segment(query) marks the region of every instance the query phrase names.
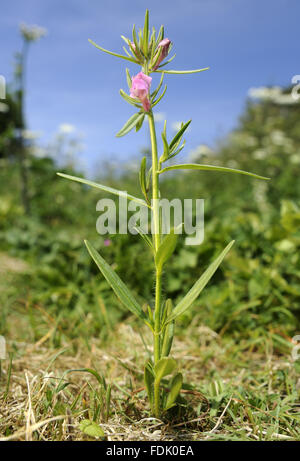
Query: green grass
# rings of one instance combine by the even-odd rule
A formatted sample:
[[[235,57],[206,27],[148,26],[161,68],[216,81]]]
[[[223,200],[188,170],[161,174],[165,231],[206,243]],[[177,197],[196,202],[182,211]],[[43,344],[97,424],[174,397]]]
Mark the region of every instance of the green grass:
[[[165,414],[161,421],[150,417],[141,371],[151,343],[147,330],[130,319],[111,328],[102,339],[88,333],[93,330],[92,314],[82,315],[82,321],[87,334],[75,337],[71,317],[58,320],[50,316],[41,306],[31,305],[28,298],[12,300],[7,292],[5,316],[5,329],[9,351],[12,357],[11,373],[9,359],[2,361],[0,396],[1,401],[0,424],[0,440],[87,440],[95,438],[84,432],[83,420],[94,422],[92,434],[99,438],[98,426],[102,427],[106,440],[300,440],[299,361],[293,362],[291,355],[291,342],[278,340],[276,332],[259,330],[253,332],[246,338],[217,333],[202,323],[199,314],[188,327],[179,326],[174,346],[174,356],[183,370],[186,382],[181,395],[179,409]],[[2,283],[9,280],[17,285],[20,274],[7,273],[2,278]],[[4,288],[2,284],[1,293],[4,302]]]

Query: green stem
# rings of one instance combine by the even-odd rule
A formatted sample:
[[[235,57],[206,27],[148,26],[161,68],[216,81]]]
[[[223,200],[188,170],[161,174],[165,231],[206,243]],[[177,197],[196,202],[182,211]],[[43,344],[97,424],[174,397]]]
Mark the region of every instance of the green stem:
[[[152,111],[148,114],[152,151],[152,207],[153,205],[154,237],[155,251],[157,251],[160,245],[161,235],[159,209],[159,184],[157,143],[154,119]],[[161,352],[161,342],[160,338],[161,322],[161,271],[156,269],[155,300],[155,310],[154,315],[155,319],[154,332],[154,361],[155,365],[159,361]],[[155,385],[154,397],[155,415],[158,418],[160,414],[160,390],[159,385]]]

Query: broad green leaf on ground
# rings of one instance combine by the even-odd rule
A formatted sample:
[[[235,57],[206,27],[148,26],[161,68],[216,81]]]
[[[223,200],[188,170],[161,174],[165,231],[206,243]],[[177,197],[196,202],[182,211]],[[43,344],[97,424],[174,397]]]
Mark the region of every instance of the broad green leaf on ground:
[[[185,296],[174,309],[170,316],[167,316],[166,323],[168,323],[175,319],[179,316],[183,314],[192,304],[196,299],[207,284],[221,263],[224,258],[231,248],[234,243],[233,239],[222,252],[208,268]]]
[[[85,241],[86,246],[91,256],[107,281],[117,296],[125,307],[142,320],[147,320],[145,315],[141,307],[127,287],[111,267],[100,255],[90,242]]]
[[[144,371],[144,381],[146,389],[150,404],[151,408],[153,407],[154,399],[154,377],[152,371],[151,371],[149,363],[146,363]]]
[[[133,201],[141,205],[146,206],[150,208],[150,206],[142,199],[138,198],[126,193],[126,192],[115,189],[108,186],[103,185],[83,178],[73,176],[62,173],[57,173],[58,176],[71,180],[97,188],[104,191],[127,199],[128,200]]]
[[[178,396],[182,386],[183,381],[183,377],[181,373],[177,373],[172,379],[170,385],[170,391],[167,398],[166,405],[164,409],[167,410],[171,408],[174,404]]]
[[[91,437],[92,437],[99,438],[97,437],[104,438],[105,434],[101,427],[94,421],[86,419],[85,419],[80,422],[79,427],[81,431]]]
[[[209,165],[195,164],[180,164],[178,165],[174,165],[166,167],[159,171],[159,173],[163,173],[169,171],[180,169],[191,170],[195,170],[216,171],[234,173],[246,175],[259,179],[262,179],[267,180],[271,178],[261,176],[253,173],[241,170],[224,167],[218,166]]]
[[[177,367],[177,363],[176,362],[173,358],[167,357],[162,357],[156,364],[154,368],[155,376],[155,380],[158,384],[159,383],[163,377],[168,375],[172,373]]]

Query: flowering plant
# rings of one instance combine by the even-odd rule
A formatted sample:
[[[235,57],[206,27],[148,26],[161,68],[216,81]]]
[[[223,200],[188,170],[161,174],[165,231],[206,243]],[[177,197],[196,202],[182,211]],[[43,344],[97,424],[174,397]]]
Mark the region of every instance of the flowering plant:
[[[172,48],[172,43],[168,38],[164,38],[164,29],[162,25],[157,36],[155,28],[149,31],[149,15],[147,9],[144,26],[137,34],[134,25],[131,39],[121,36],[128,48],[124,47],[125,56],[104,49],[90,40],[93,45],[104,52],[135,64],[141,66],[141,71],[132,77],[126,68],[126,74],[130,95],[120,89],[121,96],[137,110],[128,120],[117,134],[119,138],[135,128],[137,132],[142,126],[146,117],[148,118],[152,150],[152,165],[148,169],[146,157],[142,158],[139,176],[140,186],[144,199],[126,194],[127,199],[135,202],[142,206],[150,208],[153,215],[152,239],[137,228],[138,232],[152,252],[155,266],[155,295],[154,310],[148,304],[146,311],[136,300],[129,289],[112,268],[102,257],[89,241],[85,241],[88,251],[102,273],[124,306],[149,327],[153,335],[153,358],[146,362],[144,370],[144,380],[152,413],[157,417],[176,405],[182,387],[183,379],[175,360],[170,354],[174,335],[174,327],[176,319],[189,309],[211,278],[232,246],[234,241],[230,242],[211,264],[181,301],[174,308],[171,299],[164,300],[162,296],[162,275],[165,264],[175,250],[178,231],[175,227],[164,237],[162,231],[159,204],[160,199],[159,184],[160,176],[169,171],[181,169],[216,171],[244,174],[261,179],[267,179],[249,172],[211,165],[195,164],[163,165],[180,153],[184,146],[183,136],[191,121],[182,124],[171,141],[167,140],[166,121],[162,133],[163,151],[159,157],[153,109],[161,100],[165,94],[167,87],[161,90],[165,74],[185,74],[201,72],[209,68],[181,71],[163,69],[175,56],[166,60]],[[86,184],[117,195],[123,194],[120,191],[91,181],[59,173],[60,176]],[[156,89],[151,93],[152,73],[160,73],[161,77]],[[167,386],[166,376],[171,377]]]

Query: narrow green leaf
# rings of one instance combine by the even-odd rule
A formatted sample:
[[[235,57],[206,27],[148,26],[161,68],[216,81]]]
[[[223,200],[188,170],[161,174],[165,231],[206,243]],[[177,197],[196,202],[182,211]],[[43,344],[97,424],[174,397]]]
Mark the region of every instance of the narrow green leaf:
[[[170,151],[172,152],[173,149],[177,147],[184,133],[190,124],[191,122],[191,120],[190,120],[184,124],[183,125],[173,138],[169,146]]]
[[[174,334],[174,330],[175,322],[174,321],[170,322],[169,322],[165,328],[163,337],[162,350],[162,356],[167,357],[169,356],[171,349],[173,341]],[[171,315],[173,308],[173,304],[171,299],[168,299],[165,304],[164,314],[163,317],[166,318]]]
[[[182,164],[178,165],[175,165],[169,166],[159,171],[159,173],[163,173],[169,171],[181,169],[197,170],[216,171],[234,173],[250,176],[259,179],[268,180],[271,178],[261,176],[250,172],[225,167],[209,165],[195,164]]]
[[[156,383],[160,382],[162,378],[170,374],[177,368],[177,364],[175,360],[173,358],[167,357],[162,357],[156,364],[154,368],[155,378]]]
[[[161,27],[160,27],[156,42],[156,49],[157,47],[161,40],[162,41],[164,37],[164,27],[162,24]]]
[[[122,59],[132,62],[136,64],[138,64],[138,61],[133,58],[130,58],[126,56],[118,54],[119,53],[112,52],[103,48],[95,43],[95,42],[90,39],[88,39],[89,42],[98,49],[106,53]]]
[[[160,69],[168,64],[173,61],[176,56],[176,54],[174,54],[171,58],[166,61],[163,62],[163,64],[159,65],[158,69]]]
[[[163,51],[163,47],[159,47],[158,49],[157,47],[157,51],[151,63],[151,69],[155,69],[155,65],[156,66],[158,62],[160,57],[161,57]],[[151,72],[155,72],[153,71],[155,70],[151,70]],[[157,70],[155,71],[156,73],[157,71]]]
[[[116,135],[116,137],[121,137],[125,135],[133,129],[139,122],[144,116],[144,114],[139,113],[135,113],[130,117],[121,129]]]
[[[162,85],[164,77],[164,73],[162,73],[160,80],[160,81],[157,88],[155,89],[151,95],[151,101],[153,101],[158,93]]]
[[[140,49],[136,33],[135,26],[134,24],[133,27],[132,32],[133,42],[135,46],[135,50],[131,47],[133,52],[137,55],[138,58],[140,58],[143,56],[139,56],[139,49]]]
[[[164,72],[170,74],[188,74],[197,73],[211,69],[208,67],[205,68],[192,70],[160,70],[158,69],[153,72]]]
[[[150,404],[151,409],[153,408],[154,402],[154,377],[149,363],[146,363],[144,370],[144,381],[148,397]]]
[[[168,158],[170,154],[169,149],[169,147],[166,136],[164,130],[161,134],[163,142],[164,148],[163,154],[161,158],[161,162],[164,162]]]
[[[126,70],[126,78],[129,90],[131,89],[132,83],[132,79],[130,75],[129,69],[127,67]]]
[[[156,48],[155,49],[156,37],[156,32],[154,26],[152,29],[152,33],[150,39],[150,47],[149,51],[150,57],[150,62],[152,62]]]
[[[122,47],[127,56],[131,58],[132,57],[127,49],[123,46],[124,47]]]
[[[179,154],[183,149],[185,147],[186,141],[184,140],[182,145],[176,150],[173,150],[171,155],[169,156],[168,160],[169,160],[173,158]]]
[[[57,173],[58,176],[71,180],[97,188],[104,191],[127,199],[128,200],[133,201],[141,205],[151,208],[143,199],[138,198],[126,193],[126,192],[115,189],[92,181],[86,180],[83,178],[73,176],[61,173]]]
[[[139,174],[139,180],[141,189],[144,196],[147,200],[146,180],[146,167],[147,161],[146,157],[142,157],[144,158],[142,159]]]
[[[136,227],[134,227],[134,228],[145,242],[148,245],[152,252],[154,252],[153,242],[152,241],[147,234],[143,233],[140,228]]]
[[[171,315],[167,318],[166,323],[168,323],[174,320],[179,316],[183,314],[192,304],[196,299],[207,284],[218,268],[224,258],[231,248],[234,243],[233,239],[222,252],[208,268],[202,275],[190,290],[174,309]]]
[[[178,233],[175,233],[179,226],[171,229],[170,233],[166,235],[158,249],[156,254],[155,261],[157,269],[159,272],[162,270],[163,266],[168,259],[170,258],[174,251],[176,247],[178,237]]]
[[[146,317],[141,307],[127,287],[111,267],[100,255],[90,242],[85,240],[85,244],[91,256],[101,272],[117,296],[126,308],[142,320],[146,321]]]
[[[155,107],[161,100],[165,94],[167,89],[167,85],[165,85],[164,89],[161,95],[157,98],[155,102],[152,103],[152,107]]]
[[[182,387],[183,379],[183,377],[181,373],[177,373],[172,379],[170,385],[170,391],[167,398],[166,404],[164,410],[166,411],[172,407],[176,401]]]
[[[148,53],[149,32],[149,11],[150,10],[146,9],[144,26],[143,33],[143,50],[146,57]]]
[[[120,89],[120,94],[126,102],[127,102],[137,108],[141,109],[142,105],[138,103],[138,99],[132,98],[125,92],[123,91],[125,90]]]
[[[136,132],[138,132],[141,128],[143,124],[145,118],[145,114],[142,114],[142,118],[140,119],[139,120],[136,125],[135,130],[136,128]]]

